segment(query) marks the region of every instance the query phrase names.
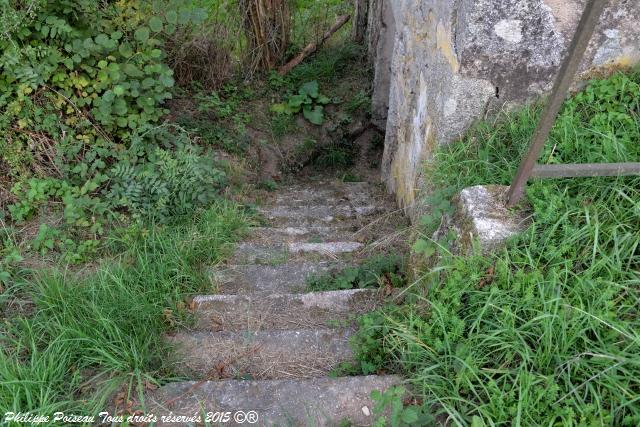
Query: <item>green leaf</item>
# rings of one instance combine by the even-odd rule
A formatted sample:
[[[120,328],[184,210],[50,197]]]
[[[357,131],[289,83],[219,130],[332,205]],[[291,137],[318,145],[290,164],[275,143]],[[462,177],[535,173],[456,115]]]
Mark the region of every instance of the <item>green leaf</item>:
[[[143,43],[147,41],[148,40],[150,35],[150,31],[148,27],[143,26],[139,28],[135,31],[134,36],[136,40]]]
[[[403,410],[401,417],[403,422],[409,424],[414,423],[419,420],[418,419],[418,413],[415,408],[411,407],[408,407]]]
[[[331,103],[331,99],[328,97],[324,95],[318,95],[320,96],[316,99],[316,103],[324,105]]]
[[[86,38],[85,40],[84,38],[82,45],[85,49],[89,50],[95,47],[95,44],[92,38]]]
[[[173,86],[175,82],[173,78],[171,76],[167,75],[161,75],[159,78],[160,83],[166,88],[173,87]]]
[[[306,96],[300,95],[294,95],[289,98],[287,103],[290,108],[295,111],[299,111],[301,106],[305,103],[308,98]]]
[[[172,10],[170,11],[168,11],[165,16],[168,24],[176,24],[178,20],[178,15],[176,11]]]
[[[207,11],[203,8],[194,8],[192,12],[192,22],[197,25],[204,23],[207,18]]]
[[[303,114],[306,119],[313,124],[318,125],[322,125],[324,122],[324,115],[323,110],[324,110],[322,106],[315,106],[314,108],[308,107],[303,108]]]
[[[118,50],[121,55],[126,58],[131,58],[129,57],[133,56],[134,52],[130,44],[128,43],[123,43],[119,46]]]
[[[186,25],[190,23],[191,19],[191,11],[185,8],[180,10],[178,18],[178,23],[181,25]]]
[[[110,90],[108,90],[103,94],[102,98],[102,102],[103,101],[106,103],[110,103],[115,99],[115,95],[114,91]]]
[[[144,75],[142,71],[132,63],[126,63],[128,64],[124,64],[123,69],[126,74],[133,77],[141,77]]]
[[[415,253],[420,254],[426,257],[429,257],[435,253],[435,245],[431,242],[424,239],[418,239],[413,245],[412,249]]]
[[[300,96],[301,95],[307,95],[312,98],[317,98],[319,95],[319,86],[318,82],[314,80],[315,81],[308,82],[302,85],[299,91]]]
[[[151,30],[152,31],[157,33],[163,30],[163,23],[162,21],[159,17],[155,16],[150,19],[148,24]]]
[[[126,115],[128,111],[128,107],[124,99],[120,98],[118,100],[117,98],[113,104],[113,111],[118,115],[122,116]]]
[[[110,45],[111,41],[107,35],[100,33],[102,34],[98,34],[95,38],[95,43],[96,43],[101,46],[106,47],[108,47]]]
[[[123,95],[125,91],[123,87],[119,85],[118,85],[113,88],[113,93],[117,96],[121,96]]]
[[[277,113],[288,113],[289,109],[287,104],[283,103],[276,103],[278,104],[274,104],[270,107],[270,111]]]
[[[143,88],[146,89],[152,88],[155,84],[155,80],[151,78],[145,78],[141,83]]]

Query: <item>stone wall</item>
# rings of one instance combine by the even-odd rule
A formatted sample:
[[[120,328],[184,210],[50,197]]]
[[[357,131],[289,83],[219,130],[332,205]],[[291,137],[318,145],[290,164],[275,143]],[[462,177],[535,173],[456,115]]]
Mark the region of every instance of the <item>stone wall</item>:
[[[436,146],[449,143],[459,138],[473,122],[498,110],[527,102],[548,92],[576,27],[584,4],[584,0],[370,0],[368,40],[372,59],[376,68],[373,99],[373,120],[379,127],[386,127],[383,179],[409,214],[415,215],[418,192],[429,184],[423,182],[422,173]],[[590,76],[594,70],[635,64],[640,60],[640,0],[609,0],[610,4],[601,19],[582,64],[580,80]]]

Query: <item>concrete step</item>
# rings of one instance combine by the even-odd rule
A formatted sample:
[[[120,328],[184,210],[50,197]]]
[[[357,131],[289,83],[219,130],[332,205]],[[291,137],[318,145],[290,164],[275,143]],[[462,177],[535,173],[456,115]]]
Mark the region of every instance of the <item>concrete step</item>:
[[[335,204],[324,203],[318,204],[309,204],[298,206],[294,206],[282,204],[275,206],[266,206],[258,209],[258,212],[268,219],[277,223],[300,224],[330,224],[339,223],[347,219],[364,218],[379,213],[384,212],[384,206],[372,205],[353,206],[347,202]]]
[[[252,295],[205,295],[193,297],[192,305],[197,321],[196,329],[214,331],[243,331],[309,329],[326,329],[351,324],[356,316],[373,310],[382,304],[384,298],[378,289],[357,289],[299,294],[274,294],[262,296]]]
[[[250,242],[275,243],[308,242],[320,242],[337,241],[343,239],[356,242],[359,235],[355,233],[360,229],[359,222],[347,221],[341,224],[324,226],[320,225],[314,225],[294,227],[257,227],[252,230]]]
[[[388,214],[363,218],[354,218],[334,223],[316,223],[278,224],[276,220],[272,226],[253,228],[252,237],[246,242],[259,243],[263,245],[280,244],[286,244],[294,242],[315,243],[341,241],[370,242],[398,231],[400,227],[408,225],[400,213]]]
[[[248,241],[238,245],[234,254],[231,258],[231,262],[236,265],[258,264],[265,265],[276,265],[297,259],[302,261],[306,255],[312,255],[305,258],[319,261],[324,259],[337,260],[340,255],[352,253],[362,249],[364,245],[360,242],[344,241],[339,241],[315,243],[297,242],[295,241],[287,243],[267,242],[260,242]]]
[[[352,352],[348,342],[353,333],[351,329],[317,330],[299,330],[246,332],[180,332],[168,338],[169,342],[177,346],[177,369],[186,376],[207,379],[232,378],[270,379],[320,377],[328,374],[341,363],[351,360]]]
[[[274,206],[270,206],[259,208],[258,212],[270,220],[286,220],[292,222],[302,222],[309,223],[313,222],[328,223],[356,217],[356,213],[349,203],[334,204],[336,205],[324,204],[292,206],[281,204]]]
[[[257,295],[292,293],[302,293],[307,291],[307,278],[313,275],[319,275],[337,272],[344,268],[344,264],[340,262],[320,261],[292,261],[274,265],[256,265],[252,264],[242,265],[233,265],[211,272],[211,280],[216,286],[220,294],[234,295],[259,294]]]
[[[312,253],[334,257],[341,254],[356,252],[364,247],[364,244],[359,242],[341,241],[336,241],[332,242],[309,243],[303,242],[293,242],[288,244],[288,250],[290,254],[297,254]]]
[[[362,376],[357,377],[256,381],[236,381],[180,382],[167,385],[151,393],[146,399],[147,405],[145,413],[155,413],[159,419],[158,426],[177,425],[162,422],[161,416],[170,414],[197,417],[192,421],[194,425],[205,425],[205,418],[201,415],[210,412],[219,412],[232,411],[231,422],[223,425],[251,425],[269,427],[300,427],[304,426],[327,427],[336,427],[346,421],[351,423],[342,425],[365,426],[374,424],[373,403],[370,397],[372,391],[377,390],[384,391],[393,386],[401,383],[400,377],[392,376]],[[251,418],[251,423],[247,423],[242,417],[234,421],[235,411],[255,411],[258,419]]]

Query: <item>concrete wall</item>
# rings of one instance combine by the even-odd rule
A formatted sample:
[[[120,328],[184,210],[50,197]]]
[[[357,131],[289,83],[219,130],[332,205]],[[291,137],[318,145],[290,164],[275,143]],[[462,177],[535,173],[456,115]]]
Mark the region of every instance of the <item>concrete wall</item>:
[[[584,0],[370,0],[368,38],[371,56],[376,68],[373,101],[373,120],[379,127],[386,127],[383,178],[400,203],[411,214],[415,214],[418,191],[429,184],[422,181],[422,172],[436,146],[457,140],[472,123],[502,108],[524,103],[548,92],[576,27],[584,4]],[[588,77],[593,70],[634,64],[640,60],[640,0],[609,0],[610,4],[603,15],[583,61],[581,78]]]

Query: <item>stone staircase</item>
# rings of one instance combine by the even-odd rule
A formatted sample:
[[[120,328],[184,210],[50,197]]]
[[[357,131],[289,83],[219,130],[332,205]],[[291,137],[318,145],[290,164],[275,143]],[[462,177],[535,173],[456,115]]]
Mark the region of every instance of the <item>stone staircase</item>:
[[[217,294],[196,296],[191,305],[197,320],[193,330],[185,330],[167,338],[175,345],[178,370],[193,381],[168,384],[147,397],[147,407],[158,416],[167,415],[196,417],[176,423],[163,423],[160,419],[157,425],[218,425],[205,422],[206,413],[220,411],[255,411],[259,420],[231,421],[219,425],[297,426],[367,426],[374,420],[370,395],[373,390],[383,390],[401,381],[394,376],[329,377],[330,371],[353,358],[348,339],[354,334],[354,318],[374,309],[385,301],[379,290],[360,289],[307,293],[307,278],[311,275],[337,271],[355,262],[373,247],[383,248],[379,238],[393,234],[399,222],[405,223],[380,187],[369,183],[347,183],[325,180],[280,188],[259,210],[270,226],[254,228],[249,239],[239,245],[229,265],[211,272],[212,281],[217,287]]]

